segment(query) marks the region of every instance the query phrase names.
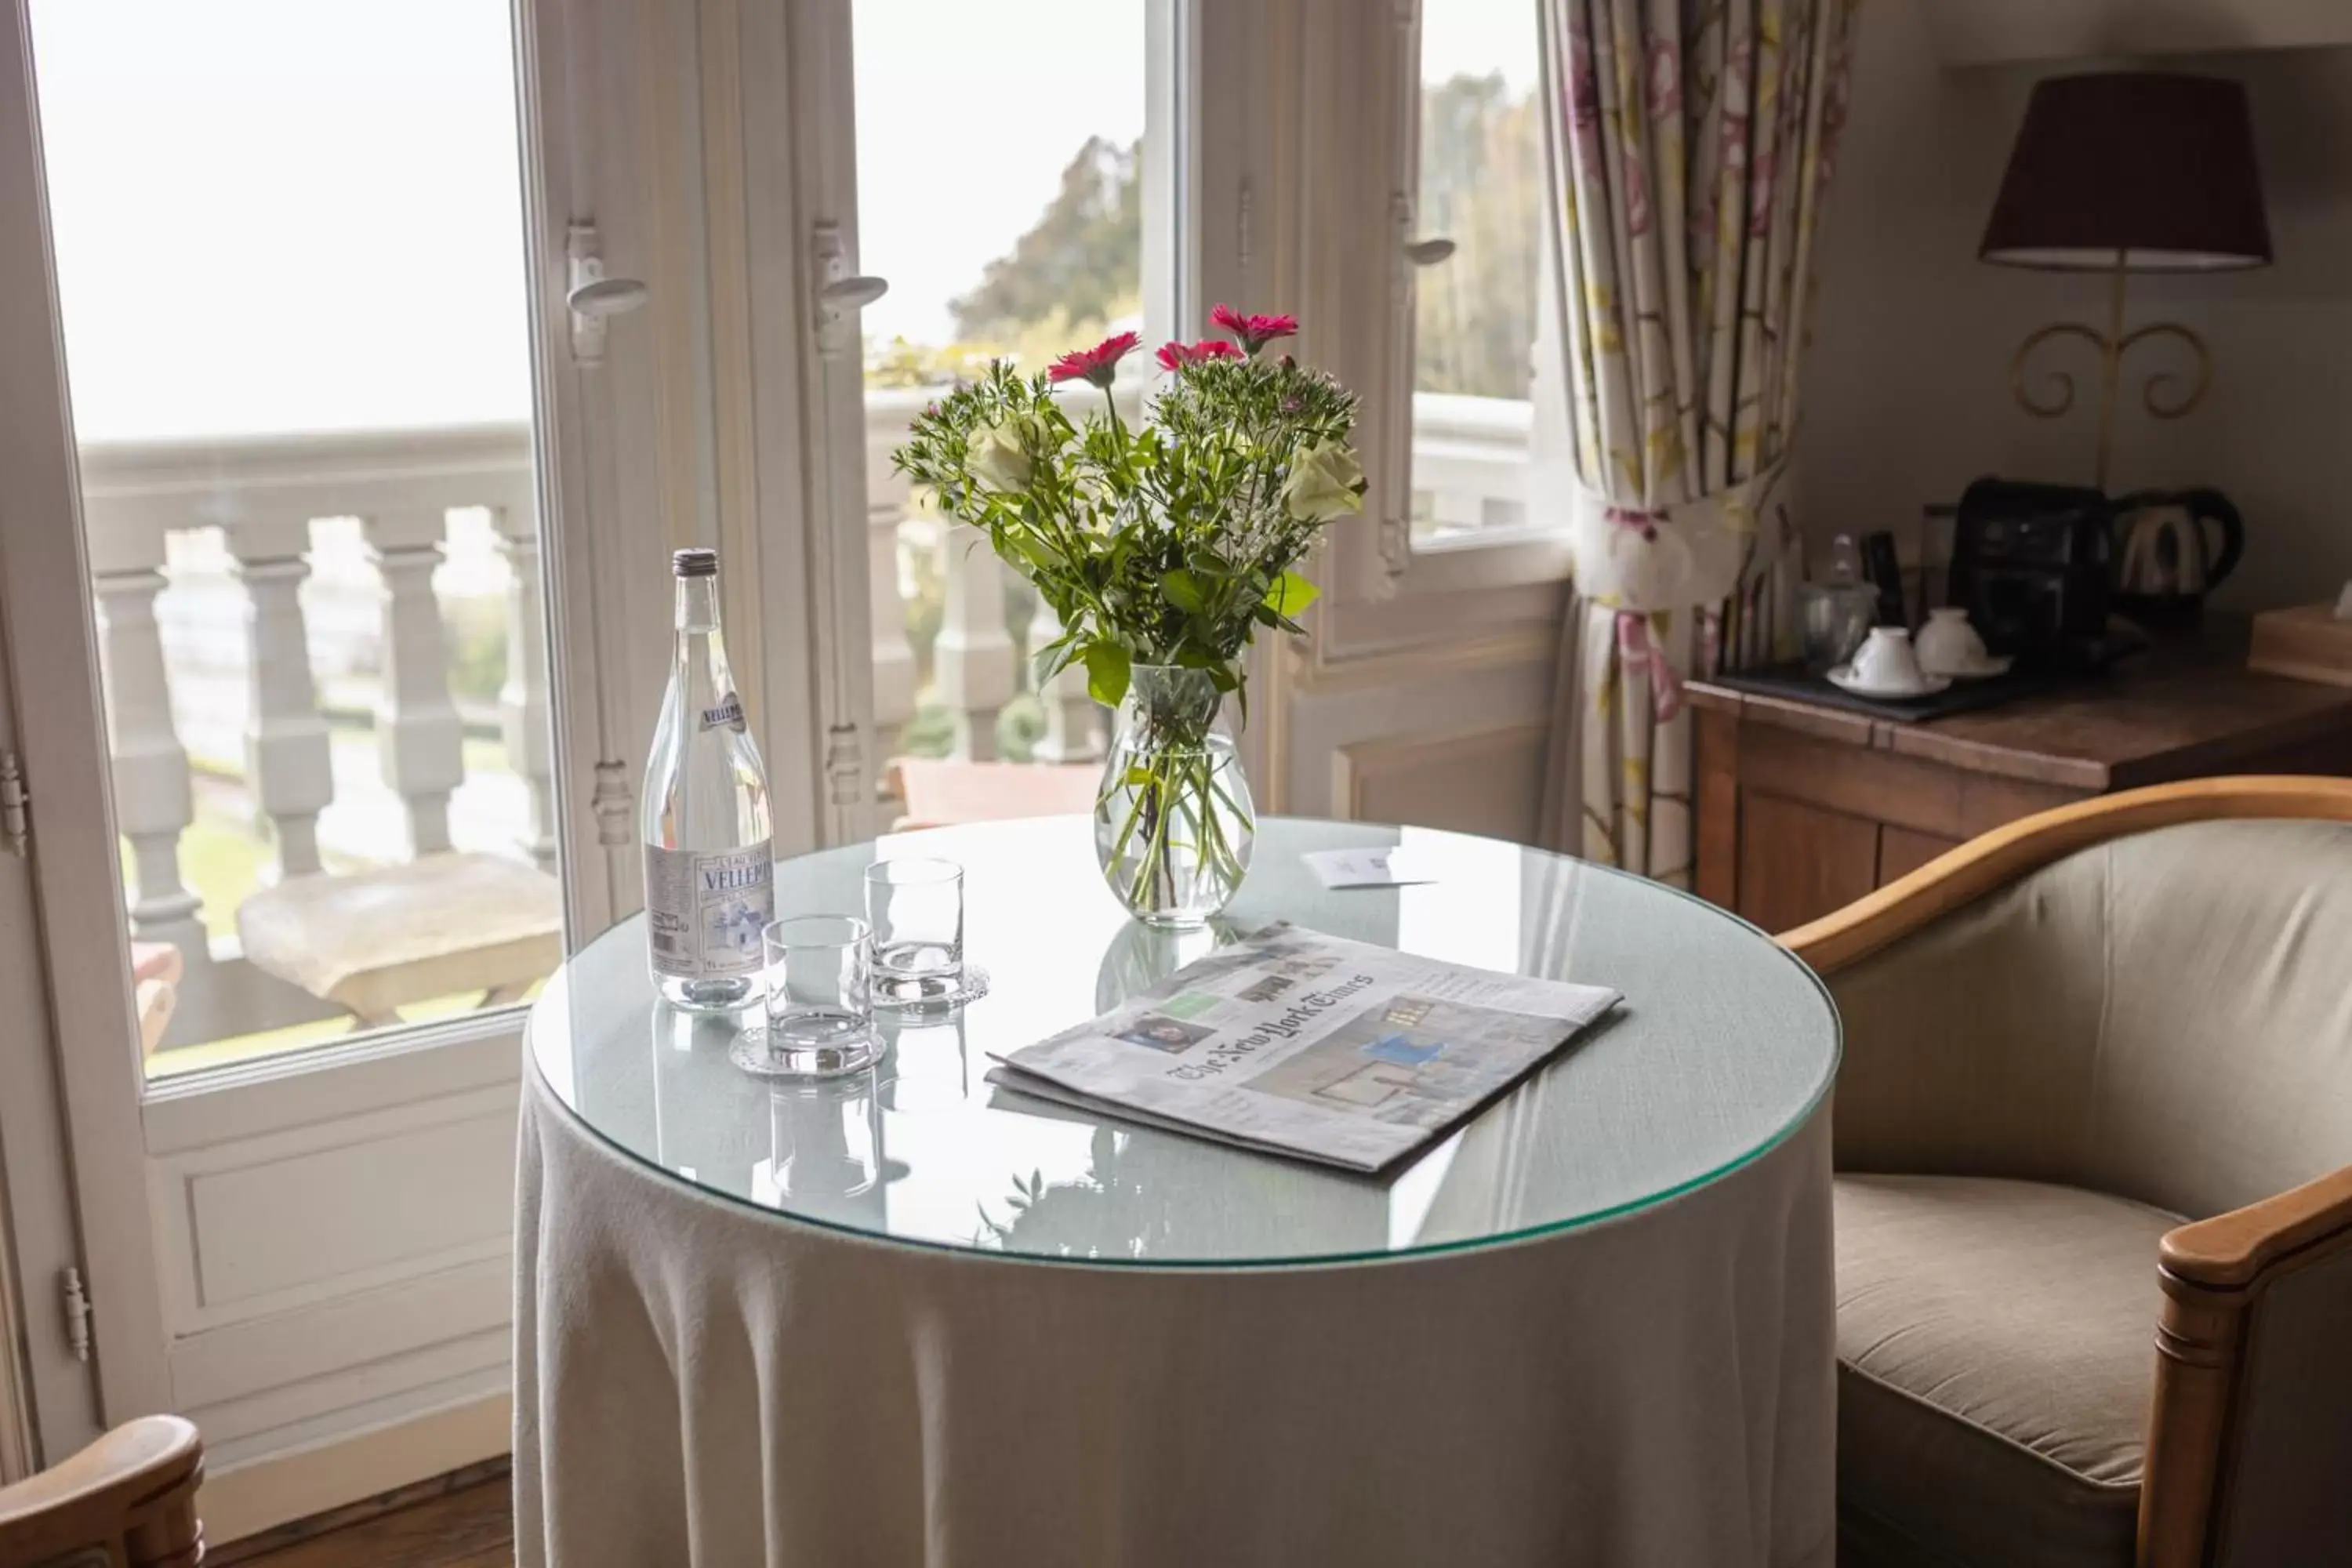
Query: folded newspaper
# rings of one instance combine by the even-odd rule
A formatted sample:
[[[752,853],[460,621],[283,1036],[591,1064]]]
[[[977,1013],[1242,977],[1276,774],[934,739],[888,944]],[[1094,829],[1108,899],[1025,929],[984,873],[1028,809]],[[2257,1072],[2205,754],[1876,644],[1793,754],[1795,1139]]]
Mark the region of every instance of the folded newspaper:
[[[1277,923],[1209,955],[1104,1016],[1001,1058],[989,1081],[1056,1102],[1366,1172],[1378,1172],[1433,1141],[1507,1088],[1622,999],[1614,989],[1494,973],[1397,952]]]

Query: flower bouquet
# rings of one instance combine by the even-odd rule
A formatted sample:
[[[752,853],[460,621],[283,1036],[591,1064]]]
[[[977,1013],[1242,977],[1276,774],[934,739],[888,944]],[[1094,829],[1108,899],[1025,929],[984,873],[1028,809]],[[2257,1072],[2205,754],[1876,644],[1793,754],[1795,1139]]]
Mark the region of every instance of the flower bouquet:
[[[1118,710],[1118,727],[1095,813],[1097,852],[1113,889],[1139,918],[1159,925],[1196,925],[1228,902],[1246,869],[1254,832],[1251,799],[1231,741],[1214,729],[1223,696],[1234,694],[1246,722],[1245,651],[1260,626],[1291,632],[1318,591],[1295,569],[1332,520],[1360,510],[1365,480],[1349,437],[1357,399],[1328,376],[1264,351],[1297,330],[1291,316],[1244,315],[1220,305],[1211,319],[1232,337],[1164,344],[1156,356],[1169,378],[1150,402],[1148,420],[1130,427],[1110,395],[1118,363],[1139,346],[1136,332],[1121,332],[1026,378],[1002,361],[922,413],[894,460],[947,515],[983,530],[997,555],[1029,580],[1060,621],[1062,634],[1034,652],[1040,681],[1081,662],[1093,697]],[[1075,423],[1063,398],[1081,382],[1102,391],[1103,404]]]

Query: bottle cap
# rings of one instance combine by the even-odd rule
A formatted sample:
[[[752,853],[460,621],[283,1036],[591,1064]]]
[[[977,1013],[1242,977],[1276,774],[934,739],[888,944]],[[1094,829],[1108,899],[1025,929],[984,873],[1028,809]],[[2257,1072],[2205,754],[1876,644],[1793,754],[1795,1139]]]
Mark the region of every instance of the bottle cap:
[[[694,547],[677,550],[673,556],[673,570],[676,576],[682,578],[716,575],[718,568],[718,555],[714,549],[704,547]]]

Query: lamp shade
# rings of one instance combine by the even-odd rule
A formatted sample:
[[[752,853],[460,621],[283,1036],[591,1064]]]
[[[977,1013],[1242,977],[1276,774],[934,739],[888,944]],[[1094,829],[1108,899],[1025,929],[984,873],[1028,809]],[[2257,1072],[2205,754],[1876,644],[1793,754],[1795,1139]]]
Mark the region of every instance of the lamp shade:
[[[2068,76],[2042,80],[2032,93],[1979,252],[1982,260],[2001,265],[2061,269],[2153,271],[2206,271],[2263,266],[2273,259],[2245,89],[2233,80],[2182,74],[2131,72]]]

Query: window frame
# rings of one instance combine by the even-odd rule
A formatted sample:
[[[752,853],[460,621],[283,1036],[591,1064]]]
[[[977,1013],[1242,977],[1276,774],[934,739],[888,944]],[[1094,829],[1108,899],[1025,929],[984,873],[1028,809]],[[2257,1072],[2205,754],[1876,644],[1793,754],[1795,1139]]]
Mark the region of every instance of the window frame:
[[[1495,657],[1556,636],[1568,599],[1571,556],[1565,529],[1514,530],[1504,535],[1412,542],[1412,420],[1416,270],[1405,251],[1416,238],[1422,0],[1384,0],[1375,22],[1349,0],[1270,0],[1262,23],[1284,46],[1266,50],[1258,93],[1277,107],[1253,150],[1269,184],[1287,198],[1270,215],[1279,226],[1267,273],[1250,280],[1298,310],[1305,322],[1301,352],[1355,388],[1363,401],[1358,431],[1370,480],[1363,517],[1334,528],[1323,553],[1325,597],[1313,608],[1313,643],[1296,660],[1310,682],[1348,663],[1403,656],[1412,648],[1468,640]]]
[[[1478,592],[1538,581],[1565,581],[1570,573],[1565,523],[1476,531],[1417,541],[1411,538],[1412,398],[1418,321],[1418,287],[1423,271],[1405,256],[1405,247],[1422,237],[1417,209],[1420,182],[1423,26],[1429,0],[1395,0],[1399,43],[1391,67],[1390,100],[1394,110],[1391,204],[1400,301],[1391,330],[1400,347],[1397,372],[1403,386],[1404,450],[1401,509],[1381,513],[1382,565],[1404,594]],[[1546,223],[1539,232],[1535,353],[1540,368],[1559,345],[1557,237]],[[1530,441],[1540,438],[1549,379],[1538,367],[1529,396],[1535,426]],[[1539,68],[1537,96],[1541,102],[1549,93],[1549,68]],[[1528,460],[1532,469],[1545,461],[1531,448]]]

